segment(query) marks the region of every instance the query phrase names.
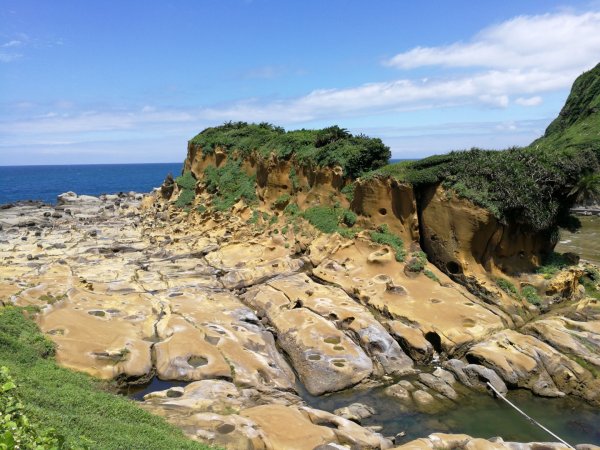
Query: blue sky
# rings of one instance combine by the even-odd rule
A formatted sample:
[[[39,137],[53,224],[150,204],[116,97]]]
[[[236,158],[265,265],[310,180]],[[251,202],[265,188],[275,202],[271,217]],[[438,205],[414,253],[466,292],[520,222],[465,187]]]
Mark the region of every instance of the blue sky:
[[[576,76],[600,63],[600,3],[544,0],[426,2],[329,0],[208,0],[159,2],[137,1],[61,1],[0,0],[0,165],[183,161],[187,140],[206,127],[232,120],[268,121],[289,129],[337,124],[354,132],[380,137],[391,147],[394,158],[412,158],[475,146],[495,148],[527,144],[540,135],[560,109]]]

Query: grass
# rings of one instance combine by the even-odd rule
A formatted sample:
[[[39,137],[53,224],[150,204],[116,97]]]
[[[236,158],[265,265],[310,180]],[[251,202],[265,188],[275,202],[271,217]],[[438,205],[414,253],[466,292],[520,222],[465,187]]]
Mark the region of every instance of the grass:
[[[288,194],[281,194],[273,203],[273,205],[277,208],[285,208],[289,202],[291,198],[292,197]]]
[[[546,257],[541,266],[537,268],[537,273],[541,274],[545,279],[549,279],[561,270],[572,265],[572,262],[566,257],[562,254],[556,252],[552,252]]]
[[[541,300],[535,287],[527,285],[527,286],[522,287],[521,292],[522,297],[526,300],[531,304],[538,306],[541,304]]]
[[[511,296],[518,298],[519,298],[519,293],[517,289],[513,283],[503,278],[496,278],[495,282],[499,288]]]
[[[404,249],[404,244],[401,238],[395,235],[389,231],[387,225],[383,224],[375,231],[371,231],[370,236],[372,241],[379,244],[389,245],[393,249],[395,253],[395,257],[398,262],[403,262],[405,259],[406,253]]]
[[[305,129],[288,131],[268,123],[252,124],[244,122],[229,122],[217,127],[207,128],[193,138],[190,143],[201,147],[203,154],[212,154],[216,148],[220,148],[230,155],[236,154],[243,158],[254,153],[267,159],[272,153],[282,159],[293,159],[303,166],[332,167],[338,165],[342,167],[346,176],[356,178],[364,172],[376,169],[387,164],[391,155],[389,148],[379,139],[360,135],[354,136],[346,130],[337,126],[333,126],[318,130],[309,130]],[[290,172],[293,185],[294,180]]]
[[[435,273],[428,269],[424,269],[423,274],[432,280],[436,282],[440,283],[440,280]]]
[[[255,188],[255,177],[247,175],[241,168],[241,161],[228,160],[226,164],[218,168],[209,165],[204,172],[204,180],[207,191],[213,195],[213,202],[214,208],[218,211],[225,211],[231,209],[239,200],[244,199],[247,204],[254,204],[257,199]]]
[[[417,273],[423,271],[428,261],[427,256],[423,251],[419,251],[417,252],[413,252],[410,259],[407,264],[407,268],[409,271]]]
[[[65,444],[60,448],[129,449],[205,449],[211,448],[186,438],[180,430],[168,424],[161,418],[143,410],[129,399],[104,391],[105,384],[89,376],[59,367],[53,358],[54,346],[37,328],[33,322],[25,317],[23,309],[12,307],[0,308],[0,366],[7,367],[17,386],[12,394],[18,396],[23,405],[23,412],[32,423],[41,430],[52,427]]]
[[[303,217],[312,225],[320,231],[329,234],[337,231],[341,218],[341,214],[340,210],[329,206],[315,206],[309,208],[302,213]]]

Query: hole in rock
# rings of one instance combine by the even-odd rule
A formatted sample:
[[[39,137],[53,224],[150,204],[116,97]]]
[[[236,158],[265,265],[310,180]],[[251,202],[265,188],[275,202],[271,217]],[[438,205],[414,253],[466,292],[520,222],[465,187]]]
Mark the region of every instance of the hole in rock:
[[[216,429],[220,434],[227,434],[232,432],[235,430],[235,426],[232,424],[221,424],[223,425],[219,425]]]
[[[457,274],[462,273],[462,268],[460,264],[454,261],[449,261],[446,265],[447,270],[452,274]]]
[[[320,360],[322,356],[315,354],[308,356],[308,360],[315,361]]]
[[[212,345],[217,345],[220,340],[220,337],[205,335],[204,338],[205,341]]]
[[[384,208],[380,208],[378,212],[379,212],[380,215],[385,215],[387,214],[387,210]]]
[[[172,398],[177,398],[182,396],[183,394],[183,392],[179,390],[173,389],[169,389],[166,394],[167,397]]]
[[[332,363],[334,366],[339,367],[345,367],[345,360],[333,360]]]
[[[88,314],[98,317],[105,317],[106,314],[105,311],[99,310],[91,310],[93,311],[88,311]]]
[[[329,337],[324,339],[324,342],[328,344],[332,344],[336,345],[340,343],[341,341],[342,340],[338,337]]]
[[[194,355],[190,357],[189,357],[187,361],[189,365],[190,365],[195,368],[197,368],[208,364],[208,359],[204,357],[195,355]]]
[[[427,332],[424,337],[433,347],[436,352],[440,353],[442,350],[441,343],[441,339],[439,335],[435,332]]]

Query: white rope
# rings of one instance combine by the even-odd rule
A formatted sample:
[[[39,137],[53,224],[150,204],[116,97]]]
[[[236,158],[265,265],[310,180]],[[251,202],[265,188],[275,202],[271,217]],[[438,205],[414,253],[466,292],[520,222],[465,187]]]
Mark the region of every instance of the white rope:
[[[487,381],[487,386],[493,390],[495,394],[507,403],[522,415],[530,421],[542,429],[562,443],[566,445],[570,450],[575,448],[562,439],[560,437],[528,415],[520,409],[505,397],[499,392]]]

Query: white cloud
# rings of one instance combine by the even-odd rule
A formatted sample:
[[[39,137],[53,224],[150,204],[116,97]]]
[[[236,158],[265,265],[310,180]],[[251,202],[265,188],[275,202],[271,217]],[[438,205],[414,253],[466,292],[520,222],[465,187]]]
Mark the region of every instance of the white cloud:
[[[0,46],[1,47],[5,48],[18,46],[22,45],[22,41],[16,40],[12,40],[10,41],[5,43]]]
[[[417,47],[406,52],[400,53],[384,63],[402,69],[409,69],[426,66],[465,67],[481,67],[497,69],[532,69],[548,71],[567,70],[581,71],[600,61],[600,12],[589,12],[578,14],[565,12],[532,16],[520,16],[483,30],[467,43],[460,42],[438,47]]]
[[[515,100],[515,103],[522,106],[527,106],[527,107],[540,105],[543,101],[542,97],[538,96],[534,96],[532,97],[520,97]]]

